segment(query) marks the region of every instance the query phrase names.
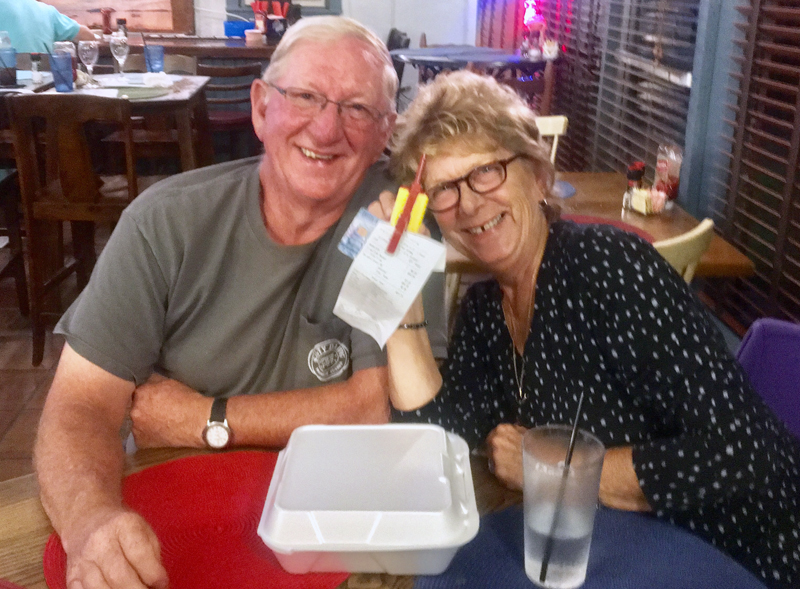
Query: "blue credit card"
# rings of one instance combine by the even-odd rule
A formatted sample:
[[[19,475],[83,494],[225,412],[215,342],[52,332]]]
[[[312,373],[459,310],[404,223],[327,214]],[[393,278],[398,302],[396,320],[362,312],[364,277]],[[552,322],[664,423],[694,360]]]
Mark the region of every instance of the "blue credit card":
[[[354,259],[360,251],[374,228],[378,223],[379,219],[370,213],[365,208],[361,208],[346,231],[342,239],[338,245],[338,249],[347,256]]]

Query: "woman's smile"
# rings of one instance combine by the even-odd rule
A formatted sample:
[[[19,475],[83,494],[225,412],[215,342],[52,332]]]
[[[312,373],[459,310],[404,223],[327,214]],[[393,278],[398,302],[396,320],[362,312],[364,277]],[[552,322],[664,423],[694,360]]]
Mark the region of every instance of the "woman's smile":
[[[479,235],[484,233],[492,229],[498,225],[502,221],[506,214],[503,212],[494,217],[484,224],[471,227],[466,229],[467,232],[473,235]]]

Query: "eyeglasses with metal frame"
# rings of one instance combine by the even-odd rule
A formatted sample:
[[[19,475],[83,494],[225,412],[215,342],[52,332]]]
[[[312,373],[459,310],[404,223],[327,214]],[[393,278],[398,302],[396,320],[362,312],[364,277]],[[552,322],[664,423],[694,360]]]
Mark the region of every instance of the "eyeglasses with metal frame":
[[[281,94],[295,109],[309,116],[324,110],[328,103],[336,105],[339,114],[345,122],[358,126],[364,126],[381,119],[387,113],[379,111],[375,108],[356,101],[335,101],[320,93],[306,89],[293,87],[283,88],[272,83],[268,84]]]
[[[460,203],[461,195],[461,183],[465,181],[467,185],[475,194],[485,194],[501,186],[507,180],[507,165],[519,158],[528,158],[527,154],[516,154],[506,159],[491,162],[477,166],[461,177],[438,184],[426,192],[429,199],[428,210],[437,213],[441,213],[456,207]]]

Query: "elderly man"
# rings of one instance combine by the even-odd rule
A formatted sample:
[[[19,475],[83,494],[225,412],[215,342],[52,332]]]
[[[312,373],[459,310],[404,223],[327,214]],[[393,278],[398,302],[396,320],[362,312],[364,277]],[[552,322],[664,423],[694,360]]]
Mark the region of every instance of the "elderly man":
[[[8,31],[12,45],[18,52],[31,53],[48,53],[52,51],[53,43],[57,41],[65,41],[92,40],[96,37],[89,28],[62,14],[55,7],[36,0],[0,0],[0,29]]]
[[[307,18],[290,28],[275,52],[263,79],[253,82],[251,96],[254,128],[265,149],[264,157],[232,162],[179,175],[142,194],[124,213],[97,264],[89,284],[58,325],[67,340],[41,419],[35,457],[43,504],[60,536],[68,557],[68,579],[76,587],[161,587],[167,582],[156,538],[145,521],[120,503],[120,487],[123,459],[119,433],[129,407],[137,444],[220,448],[232,445],[283,446],[295,427],[310,423],[381,423],[388,420],[386,357],[373,340],[331,314],[350,261],[336,247],[355,213],[390,185],[378,161],[394,126],[397,77],[383,42],[353,20],[336,17]]]

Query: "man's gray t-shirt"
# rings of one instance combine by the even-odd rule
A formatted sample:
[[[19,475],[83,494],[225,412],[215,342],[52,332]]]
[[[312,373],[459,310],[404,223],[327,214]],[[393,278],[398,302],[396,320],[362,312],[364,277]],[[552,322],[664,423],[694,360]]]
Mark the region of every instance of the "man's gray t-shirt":
[[[224,396],[311,387],[347,379],[354,371],[386,364],[385,354],[372,338],[333,315],[332,310],[351,260],[336,248],[357,210],[375,200],[381,191],[395,188],[379,163],[371,167],[339,222],[312,244],[285,247],[272,241],[264,227],[260,205],[259,158],[253,158],[196,170],[170,178],[140,195],[125,211],[97,263],[89,283],[55,328],[78,354],[117,376],[141,384],[155,371],[178,380],[209,396]]]

